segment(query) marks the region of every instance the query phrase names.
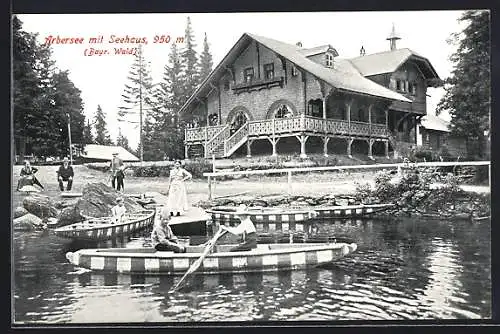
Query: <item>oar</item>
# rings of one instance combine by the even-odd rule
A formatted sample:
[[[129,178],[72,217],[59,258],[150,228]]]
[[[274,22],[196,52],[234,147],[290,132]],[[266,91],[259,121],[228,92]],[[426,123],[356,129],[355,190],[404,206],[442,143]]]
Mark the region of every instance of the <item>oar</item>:
[[[177,283],[171,291],[173,292],[176,291],[187,276],[197,270],[203,261],[204,259],[212,249],[219,238],[227,232],[227,230],[223,229],[219,229],[217,233],[214,236],[208,243],[205,248],[204,252],[202,254],[189,268],[178,283]]]

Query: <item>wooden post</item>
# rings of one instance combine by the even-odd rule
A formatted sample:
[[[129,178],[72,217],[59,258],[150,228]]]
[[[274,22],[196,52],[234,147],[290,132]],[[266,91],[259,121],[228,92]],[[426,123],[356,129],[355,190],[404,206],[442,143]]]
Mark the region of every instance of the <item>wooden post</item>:
[[[351,133],[351,108],[352,100],[348,101],[350,102],[347,102],[346,106],[348,126],[348,131],[350,135]]]
[[[246,157],[249,158],[251,157],[251,147],[252,141],[249,139],[247,139],[247,153]]]
[[[288,173],[288,195],[291,196],[292,194],[292,172],[290,171],[286,172]]]
[[[212,155],[212,166],[213,164],[212,168],[213,166],[213,170],[214,174],[216,172],[215,161],[215,155]]]
[[[324,147],[324,156],[327,157],[328,157],[328,143],[330,139],[330,137],[325,137],[327,136],[323,137]]]
[[[368,157],[372,160],[374,160],[372,152],[372,148],[374,141],[375,140],[370,138],[368,141],[369,148],[368,153]]]
[[[324,97],[323,97],[322,101],[323,109],[323,119],[326,119],[327,118],[326,113],[326,99],[328,98]]]
[[[307,140],[309,136],[307,136],[301,135],[299,139],[301,145],[301,149],[300,158],[307,158],[306,149],[305,147],[306,143]]]
[[[189,158],[188,153],[189,149],[189,145],[185,145],[185,159],[188,159]]]
[[[272,149],[273,151],[272,156],[275,157],[277,156],[277,152],[276,148],[277,142],[275,138],[274,137],[271,141],[272,145]]]
[[[369,119],[368,117],[369,123],[369,134],[371,138],[372,130],[372,112],[373,104],[370,104],[368,108],[368,113]]]
[[[385,143],[385,155],[388,160],[389,158],[389,141],[387,140],[383,143]]]
[[[212,200],[212,189],[211,176],[208,176],[208,200]]]
[[[352,138],[348,138],[347,141],[347,154],[351,159],[352,157],[351,150],[351,146],[354,139]]]
[[[207,158],[208,158],[208,149],[207,151],[208,147],[207,145],[208,137],[208,127],[205,127],[205,138],[204,153],[204,157]]]

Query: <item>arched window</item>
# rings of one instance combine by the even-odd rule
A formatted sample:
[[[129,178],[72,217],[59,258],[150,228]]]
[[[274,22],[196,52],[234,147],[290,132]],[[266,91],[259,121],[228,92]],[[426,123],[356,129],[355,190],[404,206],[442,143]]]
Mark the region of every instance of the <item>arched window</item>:
[[[292,114],[289,109],[285,104],[281,104],[277,109],[274,114],[274,117],[277,118],[284,118],[292,116]]]

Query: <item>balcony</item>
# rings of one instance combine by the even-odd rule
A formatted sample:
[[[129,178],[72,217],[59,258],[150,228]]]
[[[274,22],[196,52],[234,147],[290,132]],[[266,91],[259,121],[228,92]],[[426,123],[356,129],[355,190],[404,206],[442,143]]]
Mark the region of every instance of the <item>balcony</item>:
[[[248,129],[247,136],[255,138],[259,138],[273,136],[281,136],[289,134],[298,134],[302,133],[311,135],[342,136],[354,136],[360,138],[372,138],[387,139],[390,133],[387,129],[385,124],[380,124],[370,123],[331,119],[326,119],[309,116],[299,116],[288,118],[272,119],[252,121],[248,123]],[[186,135],[185,140],[187,144],[203,143],[209,141],[218,134],[229,139],[229,132],[223,131],[226,125],[219,126],[203,127],[186,129]]]
[[[235,94],[239,94],[245,92],[257,91],[263,89],[268,89],[274,87],[283,87],[284,81],[284,77],[277,77],[270,79],[255,79],[248,82],[239,83],[232,86],[232,89]]]

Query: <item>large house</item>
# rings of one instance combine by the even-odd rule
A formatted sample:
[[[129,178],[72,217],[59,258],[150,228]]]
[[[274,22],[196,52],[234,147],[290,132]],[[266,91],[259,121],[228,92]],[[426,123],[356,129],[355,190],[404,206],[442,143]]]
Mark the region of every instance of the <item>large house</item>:
[[[187,159],[197,153],[205,157],[229,157],[235,155],[269,154],[300,153],[300,157],[307,157],[307,153],[342,153],[350,155],[354,152],[362,152],[371,158],[375,155],[389,156],[389,152],[400,153],[417,143],[416,127],[420,118],[426,114],[426,88],[441,86],[441,80],[428,59],[407,48],[397,50],[396,43],[399,38],[393,28],[389,38],[390,50],[369,55],[361,48],[359,58],[341,59],[336,49],[330,45],[306,48],[299,43],[292,45],[265,37],[245,33],[181,108],[180,112],[191,117],[193,125],[185,129],[185,154]]]

